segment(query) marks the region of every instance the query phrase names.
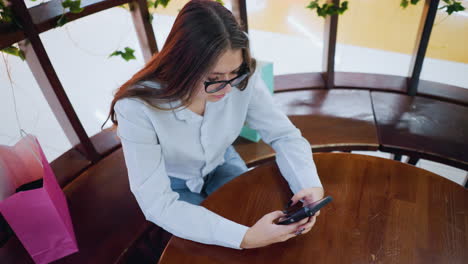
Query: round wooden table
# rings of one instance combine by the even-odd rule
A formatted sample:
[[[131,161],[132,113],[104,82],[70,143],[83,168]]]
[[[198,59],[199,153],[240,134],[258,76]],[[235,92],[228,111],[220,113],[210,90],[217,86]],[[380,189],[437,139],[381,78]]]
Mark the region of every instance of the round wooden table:
[[[322,210],[315,226],[310,232],[287,241],[256,249],[238,250],[202,244],[174,237],[169,242],[160,260],[161,264],[178,263],[202,264],[217,263],[443,263],[468,263],[468,190],[442,177],[422,169],[396,161],[369,156],[343,153],[314,154],[314,159],[327,195],[333,196],[334,201]],[[203,202],[203,206],[227,218],[250,227],[266,213],[277,210],[282,210],[292,194],[275,163],[271,162],[260,166],[238,177],[215,192]]]

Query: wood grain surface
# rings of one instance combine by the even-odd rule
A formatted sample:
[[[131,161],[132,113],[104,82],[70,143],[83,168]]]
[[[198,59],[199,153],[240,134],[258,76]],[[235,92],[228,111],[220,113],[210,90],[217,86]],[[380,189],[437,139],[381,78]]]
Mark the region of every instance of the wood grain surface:
[[[417,96],[413,97],[405,95],[380,92],[372,92],[371,95],[374,107],[378,134],[379,134],[380,143],[384,149],[400,149],[417,152],[424,158],[440,162],[466,170],[468,170],[468,108],[463,106],[422,97]]]
[[[465,263],[468,258],[468,191],[456,184],[437,175],[410,165],[391,160],[362,155],[343,153],[322,153],[313,155],[327,195],[333,196],[334,200],[330,205],[322,209],[315,226],[309,233],[284,242],[257,249],[238,250],[202,244],[175,237],[171,239],[160,260],[159,264],[180,263],[341,263]],[[286,182],[281,176],[275,163],[271,162],[258,167],[235,179],[218,190],[204,201],[203,206],[229,219],[251,227],[262,215],[275,210],[281,210],[292,195]]]

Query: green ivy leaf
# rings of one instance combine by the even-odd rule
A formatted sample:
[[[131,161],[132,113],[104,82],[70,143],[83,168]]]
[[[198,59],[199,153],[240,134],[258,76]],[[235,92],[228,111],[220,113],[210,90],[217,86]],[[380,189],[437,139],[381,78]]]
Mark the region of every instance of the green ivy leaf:
[[[3,0],[0,0],[0,22],[9,23],[11,23],[13,20],[13,13],[10,7],[5,4]]]
[[[154,8],[156,8],[160,5],[161,5],[165,8],[166,8],[170,1],[171,0],[155,0],[154,4]]]
[[[325,18],[327,16],[342,14],[348,9],[348,1],[346,1],[342,2],[339,6],[335,5],[332,3],[324,3],[321,7],[317,0],[314,1],[310,2],[308,6],[306,8],[313,10],[316,9],[317,15]]]
[[[409,1],[407,0],[402,0],[400,4],[401,7],[406,8],[407,8],[408,4],[409,6]]]
[[[348,8],[348,3],[346,0],[345,3],[344,1],[338,10],[339,14],[343,14]]]
[[[442,0],[442,1],[447,4],[437,9],[446,9],[446,12],[450,15],[455,12],[457,12],[465,10],[465,8],[462,4],[462,3],[456,0]],[[415,5],[421,1],[419,0],[402,0],[400,4],[403,8],[405,8],[410,4]]]
[[[317,1],[313,1],[311,2],[310,2],[308,6],[306,8],[313,10],[314,9],[318,8],[319,5]]]
[[[0,23],[10,24],[10,23],[17,27],[17,28],[21,29],[23,28],[21,24],[16,18],[13,13],[11,6],[7,6],[3,0],[0,0]]]
[[[134,53],[134,50],[128,47],[125,47],[125,52],[119,51],[120,50],[114,51],[110,56],[109,54],[109,58],[113,56],[121,56],[124,60],[128,61],[136,58],[133,53]]]
[[[66,14],[62,14],[62,15],[57,21],[57,22],[56,26],[59,27],[63,26],[64,25],[68,22],[68,20],[65,15]]]
[[[24,52],[20,49],[14,46],[11,46],[4,48],[0,50],[1,51],[7,54],[13,55],[18,57],[22,59],[23,61],[25,60],[25,56]]]
[[[147,0],[147,4],[148,8],[153,7],[155,5],[155,1],[149,0]]]
[[[70,12],[73,13],[79,13],[83,11],[85,9],[80,7],[81,3],[81,0],[66,0],[62,2],[62,6],[65,8],[69,8]]]
[[[465,8],[466,7],[462,6],[461,2],[458,2],[454,1],[451,5],[447,5],[446,12],[450,15],[455,12],[457,12],[465,10]]]

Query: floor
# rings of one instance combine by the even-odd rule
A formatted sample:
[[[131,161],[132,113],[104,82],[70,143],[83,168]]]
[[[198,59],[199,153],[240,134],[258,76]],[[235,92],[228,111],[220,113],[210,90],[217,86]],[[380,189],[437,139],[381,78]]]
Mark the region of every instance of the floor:
[[[109,104],[116,89],[144,64],[130,16],[125,8],[116,7],[79,20],[41,34],[41,38],[59,77],[88,135],[93,135],[98,132],[109,111]],[[363,6],[367,0],[353,1],[353,7],[340,19],[336,63],[337,71],[380,73],[407,76],[413,41],[405,41],[405,34],[414,35],[418,21],[416,14],[422,10],[420,5],[407,10],[390,7],[382,11],[379,5]],[[323,21],[304,8],[308,1],[280,1],[258,1],[246,1],[249,8],[250,34],[253,54],[257,59],[274,62],[274,74],[321,71]],[[37,136],[49,161],[53,160],[71,147],[42,94],[26,63],[17,57],[1,54],[0,65],[0,110],[2,114],[0,133],[0,144],[13,145],[19,138],[19,128]],[[422,79],[447,83],[468,89],[468,51],[459,45],[468,42],[468,12],[463,13],[446,19],[442,11],[436,19],[437,28],[431,41],[422,74]],[[166,9],[158,9],[154,15],[153,25],[159,47],[161,48],[175,18],[177,11],[186,1],[174,0]],[[468,172],[429,161],[421,160],[417,166],[434,172],[460,184],[464,184]],[[126,62],[120,58],[107,56],[116,50],[123,50],[126,46],[134,48],[137,59]],[[366,15],[375,17],[388,34],[378,34],[374,25],[363,19]],[[375,152],[358,152],[363,154],[389,157],[387,153]],[[454,27],[459,38],[467,38],[465,41],[451,39]],[[404,33],[397,27],[403,23],[409,24]],[[396,17],[402,21],[397,23],[387,23]],[[365,24],[370,34],[363,34]],[[383,14],[392,13],[390,17],[383,15],[379,16],[379,11]],[[230,7],[230,1],[225,1],[226,7]],[[31,6],[40,3],[26,2]],[[394,36],[399,38],[389,42]]]

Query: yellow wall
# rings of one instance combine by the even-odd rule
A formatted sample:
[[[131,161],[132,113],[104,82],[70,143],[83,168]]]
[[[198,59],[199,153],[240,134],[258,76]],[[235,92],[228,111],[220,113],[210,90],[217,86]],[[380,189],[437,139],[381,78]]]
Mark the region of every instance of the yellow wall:
[[[410,5],[407,9],[403,9],[399,6],[400,0],[349,0],[349,9],[339,19],[338,42],[346,44],[408,54],[412,54],[416,35],[424,2],[423,0],[416,6]],[[251,1],[247,0],[249,20],[249,28],[279,33],[304,36],[307,30],[307,36],[321,40],[323,31],[323,18],[318,17],[315,12],[305,8],[310,0],[257,0]],[[427,53],[428,57],[445,60],[468,63],[468,53],[467,49],[468,37],[468,10],[464,10],[464,15],[452,14],[449,18],[445,11],[438,11]],[[175,15],[188,0],[172,0],[166,10],[160,7],[155,11],[161,14]],[[468,0],[463,0],[463,5],[468,9]],[[223,1],[229,5],[230,0]]]

